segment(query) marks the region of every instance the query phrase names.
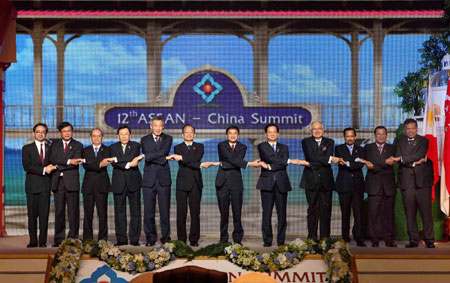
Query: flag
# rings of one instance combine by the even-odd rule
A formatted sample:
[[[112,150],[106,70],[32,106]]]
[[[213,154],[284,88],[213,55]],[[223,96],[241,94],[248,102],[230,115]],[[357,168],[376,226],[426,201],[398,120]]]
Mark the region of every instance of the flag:
[[[434,202],[435,196],[435,185],[439,179],[439,166],[437,136],[435,117],[433,111],[433,107],[431,87],[431,82],[429,74],[428,76],[427,101],[426,100],[424,115],[423,136],[428,139],[429,143],[428,151],[426,155],[428,159],[432,161],[433,165],[433,178],[432,197],[431,195],[432,202]]]
[[[448,216],[450,216],[450,168],[450,77],[449,77],[445,102],[444,107],[444,112],[445,116],[444,123],[444,130],[442,138],[442,152],[441,185],[440,200],[441,206],[441,210]]]

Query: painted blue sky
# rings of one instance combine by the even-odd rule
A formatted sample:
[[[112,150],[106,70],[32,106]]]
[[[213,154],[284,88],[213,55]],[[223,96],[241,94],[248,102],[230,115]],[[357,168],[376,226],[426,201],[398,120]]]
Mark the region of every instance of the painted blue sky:
[[[269,101],[283,103],[320,103],[332,105],[350,105],[350,49],[344,41],[333,36],[323,35],[277,36],[271,40],[269,47]],[[146,98],[146,86],[145,45],[144,40],[136,36],[114,35],[88,35],[74,40],[68,45],[65,55],[65,84],[66,105],[91,105],[95,103],[111,103],[144,102]],[[251,46],[247,41],[233,36],[220,35],[214,36],[180,36],[169,41],[164,48],[162,59],[162,89],[166,90],[188,71],[208,63],[233,73],[248,89],[253,90],[253,58]],[[407,73],[418,69],[420,59],[418,51],[424,41],[428,39],[428,35],[388,35],[384,43],[383,69],[384,73],[383,80],[384,103],[388,105],[397,105],[400,101],[393,93],[394,87]],[[6,105],[32,105],[33,45],[30,36],[20,34],[17,39],[18,63],[12,65],[6,73],[7,90],[5,100]],[[48,39],[44,41],[43,56],[43,82],[44,104],[53,106],[56,102],[56,52],[53,43]],[[371,40],[366,40],[360,50],[360,103],[366,105],[372,103],[372,77],[373,69]]]

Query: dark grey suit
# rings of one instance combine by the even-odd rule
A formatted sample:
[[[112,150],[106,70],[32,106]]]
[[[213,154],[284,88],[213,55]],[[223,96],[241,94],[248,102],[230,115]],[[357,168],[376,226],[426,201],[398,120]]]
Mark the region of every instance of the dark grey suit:
[[[275,149],[267,142],[263,142],[258,145],[258,151],[261,160],[269,165],[271,170],[261,168],[261,173],[256,188],[260,190],[261,194],[261,202],[263,211],[262,224],[262,230],[263,240],[266,245],[271,245],[273,239],[271,218],[274,204],[275,204],[278,219],[277,240],[278,245],[283,245],[285,241],[285,235],[287,227],[286,215],[287,215],[286,209],[288,192],[292,190],[288,175],[286,169],[288,164],[289,154],[288,146],[277,142]]]
[[[401,158],[398,174],[398,185],[402,192],[402,197],[407,220],[407,229],[410,242],[414,243],[418,243],[419,237],[417,222],[417,209],[419,209],[422,217],[422,221],[424,229],[424,238],[425,242],[434,242],[434,232],[432,216],[431,199],[431,188],[433,185],[433,166],[430,159],[425,163],[417,165],[413,163],[426,156],[428,149],[428,140],[421,136],[417,135],[410,143],[406,136],[398,139],[395,145],[395,156]]]

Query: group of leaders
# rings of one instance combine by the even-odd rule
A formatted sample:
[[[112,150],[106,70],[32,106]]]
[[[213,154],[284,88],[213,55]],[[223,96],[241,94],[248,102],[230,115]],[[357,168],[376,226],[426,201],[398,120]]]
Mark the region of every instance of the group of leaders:
[[[190,245],[197,246],[200,236],[200,215],[202,190],[203,186],[201,168],[219,166],[215,182],[220,218],[220,242],[228,242],[228,228],[230,204],[233,222],[232,241],[241,244],[244,233],[241,220],[244,187],[241,172],[248,167],[262,168],[256,187],[260,191],[262,210],[262,236],[265,248],[271,246],[273,241],[272,222],[273,206],[277,211],[277,245],[283,245],[285,241],[288,192],[292,190],[286,169],[289,164],[305,166],[299,187],[304,188],[308,205],[307,214],[308,238],[320,239],[329,237],[332,207],[332,191],[338,192],[342,219],[342,238],[350,243],[350,217],[353,209],[354,222],[352,234],[358,246],[366,246],[361,222],[364,191],[368,196],[368,217],[371,246],[378,247],[381,240],[388,247],[396,247],[394,211],[396,188],[400,187],[406,215],[409,240],[407,248],[417,247],[420,241],[416,216],[418,208],[421,213],[426,247],[434,249],[434,236],[431,206],[431,188],[433,184],[433,166],[427,158],[428,140],[417,134],[417,123],[413,118],[404,121],[405,135],[393,145],[386,142],[388,133],[384,125],[374,128],[375,142],[368,144],[363,148],[355,144],[356,132],[353,128],[346,128],[343,132],[345,143],[335,147],[334,140],[324,137],[323,123],[316,121],[310,125],[311,136],[302,140],[302,149],[306,160],[290,159],[288,146],[279,142],[279,127],[275,124],[267,124],[264,129],[267,141],[258,144],[259,160],[245,161],[247,146],[238,141],[240,128],[230,125],[226,130],[226,140],[218,144],[218,162],[202,162],[204,151],[203,144],[195,142],[195,126],[187,124],[182,129],[183,142],[174,147],[174,154],[170,155],[173,137],[164,133],[163,117],[154,117],[150,125],[151,133],[143,137],[139,143],[130,140],[131,130],[126,126],[121,126],[117,131],[119,141],[108,147],[103,144],[103,132],[97,128],[92,130],[90,136],[93,145],[85,147],[73,138],[73,126],[66,121],[57,126],[62,138],[50,144],[46,138],[48,127],[40,122],[33,127],[34,142],[23,147],[22,154],[23,167],[26,172],[25,190],[27,199],[29,242],[28,247],[46,247],[51,192],[54,196],[55,216],[54,246],[58,246],[66,237],[66,221],[65,214],[67,206],[69,229],[68,238],[78,238],[80,221],[79,200],[80,181],[79,174],[79,164],[84,167],[85,173],[81,188],[84,208],[83,239],[93,239],[93,223],[94,205],[97,210],[99,222],[98,239],[108,239],[107,212],[108,192],[113,192],[114,200],[115,233],[118,245],[139,245],[141,230],[141,192],[143,193],[144,207],[143,227],[146,238],[146,246],[154,246],[157,240],[157,231],[155,223],[155,207],[158,200],[161,234],[160,243],[170,241],[170,217],[171,179],[169,161],[174,160],[180,164],[176,179],[177,227],[177,240],[187,241],[186,222],[188,206],[191,218],[189,238]],[[331,163],[338,164],[338,175],[334,181]],[[399,164],[398,179],[396,184],[393,166]],[[127,197],[129,204],[130,220],[127,233]],[[106,167],[111,164],[113,169],[111,182]],[[142,177],[138,165],[143,159],[145,163]],[[362,169],[365,165],[367,169],[365,181]]]

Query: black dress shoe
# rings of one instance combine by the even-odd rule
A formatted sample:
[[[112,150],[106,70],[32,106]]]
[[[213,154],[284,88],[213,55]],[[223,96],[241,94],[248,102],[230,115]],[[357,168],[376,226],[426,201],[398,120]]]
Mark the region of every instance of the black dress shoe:
[[[132,242],[131,245],[134,246],[140,246],[139,242]]]
[[[117,242],[113,245],[118,246],[127,245],[127,242]]]
[[[270,243],[264,243],[264,245],[262,246],[266,247],[270,247],[273,245]]]
[[[37,244],[31,244],[31,243],[27,245],[27,248],[32,248],[37,247]]]
[[[405,245],[405,248],[414,248],[418,247],[418,243],[409,242],[409,243]]]
[[[47,247],[46,243],[41,244],[37,245],[42,248],[46,248]]]
[[[59,242],[57,242],[53,244],[52,247],[58,247],[62,244]]]
[[[435,248],[435,246],[433,242],[425,242],[426,248]]]
[[[190,246],[194,247],[198,247],[199,246],[198,242],[192,242],[191,241]]]
[[[156,245],[155,244],[155,242],[148,242],[144,245],[148,247]]]
[[[373,243],[372,242],[371,247],[379,247],[379,243]]]
[[[385,244],[386,247],[393,247],[393,248],[397,247],[397,244],[395,242],[391,241],[386,241]]]
[[[364,241],[357,241],[357,246],[360,247],[367,247],[367,246]]]

